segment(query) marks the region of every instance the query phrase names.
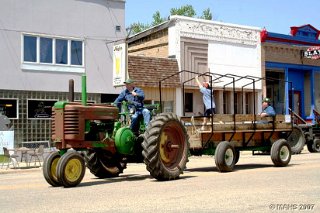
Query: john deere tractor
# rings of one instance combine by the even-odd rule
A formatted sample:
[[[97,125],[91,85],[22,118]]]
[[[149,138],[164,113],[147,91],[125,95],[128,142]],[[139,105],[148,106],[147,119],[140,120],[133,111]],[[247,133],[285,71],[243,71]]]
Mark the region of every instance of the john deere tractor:
[[[76,186],[82,181],[87,167],[93,175],[99,178],[117,177],[126,167],[128,162],[144,162],[147,169],[153,177],[159,180],[168,180],[178,178],[185,168],[187,160],[188,142],[188,138],[186,130],[177,116],[171,113],[167,113],[155,114],[157,106],[151,106],[152,118],[147,128],[145,128],[142,121],[139,134],[133,133],[129,126],[131,113],[126,108],[126,103],[123,103],[122,112],[116,106],[105,104],[88,104],[86,94],[86,76],[82,77],[82,102],[73,102],[73,82],[69,93],[69,101],[59,101],[54,104],[52,118],[52,139],[58,151],[53,152],[48,155],[44,161],[43,170],[44,177],[49,184],[55,187],[59,186],[70,187]]]

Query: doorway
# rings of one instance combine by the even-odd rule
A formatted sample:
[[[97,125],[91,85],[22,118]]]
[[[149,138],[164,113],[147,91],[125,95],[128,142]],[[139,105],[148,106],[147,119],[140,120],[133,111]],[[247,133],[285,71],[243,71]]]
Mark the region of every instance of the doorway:
[[[293,102],[294,100],[293,105],[293,112],[294,112],[300,116],[302,116],[301,109],[301,91],[294,91],[293,94],[293,99],[294,97]],[[289,102],[290,103],[292,103],[292,91],[290,91]]]

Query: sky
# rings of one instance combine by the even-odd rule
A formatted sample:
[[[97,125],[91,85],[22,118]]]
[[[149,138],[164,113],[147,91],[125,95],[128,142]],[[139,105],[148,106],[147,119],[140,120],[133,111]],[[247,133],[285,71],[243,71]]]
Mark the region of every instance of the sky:
[[[261,29],[265,27],[268,32],[271,32],[285,34],[290,34],[290,26],[301,26],[306,24],[310,24],[317,29],[320,30],[320,0],[263,0],[185,0],[126,0],[125,11],[125,24],[127,28],[130,24],[138,22],[146,24],[146,23],[150,24],[153,20],[152,16],[156,11],[160,12],[161,17],[169,17],[171,8],[179,8],[188,4],[193,6],[197,14],[197,17],[202,15],[202,12],[209,7],[213,15],[213,20],[227,23],[257,27]]]

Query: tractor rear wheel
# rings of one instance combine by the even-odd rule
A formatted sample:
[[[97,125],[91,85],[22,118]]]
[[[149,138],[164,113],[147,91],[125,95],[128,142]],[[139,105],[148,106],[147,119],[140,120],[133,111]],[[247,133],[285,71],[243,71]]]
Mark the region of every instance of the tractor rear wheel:
[[[146,167],[152,176],[158,180],[167,180],[174,179],[178,178],[180,174],[182,174],[188,160],[188,136],[185,128],[179,119],[176,114],[170,113],[162,113],[153,119],[149,124],[148,128],[144,134],[144,142],[142,143],[143,151],[142,153]]]
[[[290,146],[285,139],[280,139],[276,141],[272,144],[270,155],[271,153],[271,158],[275,166],[282,167],[287,166],[291,159],[291,148]]]
[[[58,162],[56,174],[57,174],[57,178],[61,185],[65,187],[73,187],[78,185],[82,180],[85,174],[85,162],[83,158],[78,152],[74,151],[69,151],[62,155],[62,156]]]
[[[125,168],[127,163],[123,160],[124,161],[121,161],[113,156],[112,155],[112,154],[103,150],[90,150],[85,154],[85,158],[86,164],[92,174],[99,178],[106,178],[115,177],[119,176],[120,172],[121,174]]]
[[[45,179],[48,183],[54,187],[62,186],[58,180],[56,175],[57,165],[60,158],[60,154],[57,152],[52,152],[44,159],[43,166],[43,174]]]
[[[305,137],[303,132],[302,129],[297,126],[294,126],[292,131],[287,140],[291,148],[292,154],[299,154],[303,150],[305,143]]]

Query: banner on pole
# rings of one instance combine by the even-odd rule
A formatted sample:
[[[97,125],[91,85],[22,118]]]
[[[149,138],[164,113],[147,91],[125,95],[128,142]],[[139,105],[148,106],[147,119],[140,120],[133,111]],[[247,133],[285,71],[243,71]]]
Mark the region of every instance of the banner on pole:
[[[113,86],[123,86],[127,75],[127,45],[126,43],[122,43],[120,44],[114,45],[113,50]]]

